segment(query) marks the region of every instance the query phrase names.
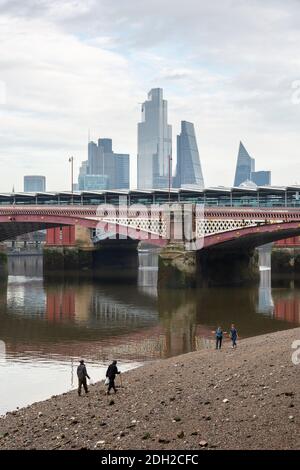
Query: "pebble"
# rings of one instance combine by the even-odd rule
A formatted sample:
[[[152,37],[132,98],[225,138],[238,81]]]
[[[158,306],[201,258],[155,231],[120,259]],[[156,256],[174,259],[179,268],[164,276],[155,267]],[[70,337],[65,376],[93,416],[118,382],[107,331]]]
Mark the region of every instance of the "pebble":
[[[208,442],[204,440],[202,440],[199,442],[199,446],[202,447],[207,447],[208,446]]]

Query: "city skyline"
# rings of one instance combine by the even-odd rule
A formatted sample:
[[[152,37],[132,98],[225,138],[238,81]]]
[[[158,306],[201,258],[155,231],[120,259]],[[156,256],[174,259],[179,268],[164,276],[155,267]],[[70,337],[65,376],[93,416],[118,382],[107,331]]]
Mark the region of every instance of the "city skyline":
[[[85,160],[88,128],[93,136],[110,136],[116,144],[115,152],[127,151],[132,157],[132,187],[136,185],[134,172],[137,152],[136,128],[146,91],[159,86],[163,88],[169,103],[169,121],[173,126],[173,143],[182,119],[194,122],[196,135],[201,139],[201,158],[207,186],[231,185],[235,167],[236,145],[240,139],[249,147],[262,167],[271,168],[274,186],[298,183],[298,124],[300,115],[299,90],[300,66],[296,60],[300,35],[297,22],[300,6],[297,2],[289,0],[283,5],[274,0],[265,4],[255,1],[255,8],[240,0],[231,9],[229,0],[214,7],[200,1],[187,0],[184,22],[182,22],[182,4],[178,1],[144,2],[143,22],[140,21],[140,4],[136,0],[111,4],[105,0],[77,3],[62,0],[59,5],[54,2],[29,0],[19,8],[17,2],[1,1],[0,92],[0,141],[1,191],[10,191],[13,186],[20,192],[24,174],[46,174],[48,190],[69,190],[69,156],[74,155],[74,170],[77,175],[81,161]],[[160,21],[156,21],[158,4]],[[282,157],[286,163],[282,169]]]

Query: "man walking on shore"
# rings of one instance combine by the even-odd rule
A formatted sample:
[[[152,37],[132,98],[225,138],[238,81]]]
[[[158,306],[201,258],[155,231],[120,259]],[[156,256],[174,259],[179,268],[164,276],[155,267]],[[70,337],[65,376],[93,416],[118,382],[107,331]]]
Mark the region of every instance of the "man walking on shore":
[[[237,346],[236,342],[237,340],[237,335],[238,337],[237,331],[234,324],[232,324],[231,327],[230,332],[230,336],[232,343],[232,347],[234,350]]]
[[[215,333],[216,341],[216,349],[221,349],[223,336],[223,332],[221,327],[219,326],[216,331]]]
[[[109,366],[106,373],[106,376],[109,380],[108,389],[106,393],[109,395],[110,394],[110,390],[113,389],[116,394],[117,391],[115,385],[115,378],[117,374],[120,374],[120,371],[118,371],[117,366],[117,362],[115,359]]]
[[[78,383],[78,394],[80,397],[82,387],[82,385],[84,389],[86,394],[89,393],[86,380],[87,378],[90,379],[89,375],[88,375],[86,367],[84,363],[84,360],[80,360],[80,363],[77,369]]]

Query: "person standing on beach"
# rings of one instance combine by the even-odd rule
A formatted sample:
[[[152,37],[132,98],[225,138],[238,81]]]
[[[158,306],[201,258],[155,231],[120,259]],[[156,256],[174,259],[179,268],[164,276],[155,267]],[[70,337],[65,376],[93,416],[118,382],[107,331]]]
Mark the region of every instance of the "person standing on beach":
[[[86,380],[87,378],[90,379],[89,375],[88,375],[86,367],[84,363],[84,360],[80,360],[80,363],[77,369],[78,383],[78,394],[80,397],[82,387],[82,385],[84,389],[86,394],[89,393]]]
[[[113,389],[116,394],[117,392],[115,385],[115,379],[116,375],[121,373],[117,368],[117,362],[115,359],[109,366],[106,373],[106,376],[109,380],[108,389],[106,393],[109,395],[110,394],[110,390]]]
[[[215,333],[216,341],[216,349],[221,349],[223,336],[223,332],[221,326],[219,326],[216,331]]]
[[[237,331],[234,324],[232,324],[230,330],[230,336],[232,343],[232,347],[234,350],[237,346],[236,341],[237,341],[237,337],[238,337]]]

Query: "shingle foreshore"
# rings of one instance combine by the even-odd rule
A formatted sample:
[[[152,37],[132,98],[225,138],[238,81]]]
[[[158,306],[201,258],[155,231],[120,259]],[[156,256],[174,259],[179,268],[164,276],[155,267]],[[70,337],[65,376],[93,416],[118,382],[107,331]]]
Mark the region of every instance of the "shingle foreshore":
[[[293,342],[300,339],[300,328],[245,339],[239,342],[236,350],[231,349],[229,343],[225,343],[221,351],[204,350],[146,364],[142,367],[122,374],[122,381],[118,378],[118,393],[106,397],[103,381],[90,386],[90,394],[78,397],[76,390],[7,414],[0,419],[0,449],[191,449],[300,449],[300,417],[299,413],[300,397],[300,366],[292,362],[292,354],[297,357],[292,347]]]

